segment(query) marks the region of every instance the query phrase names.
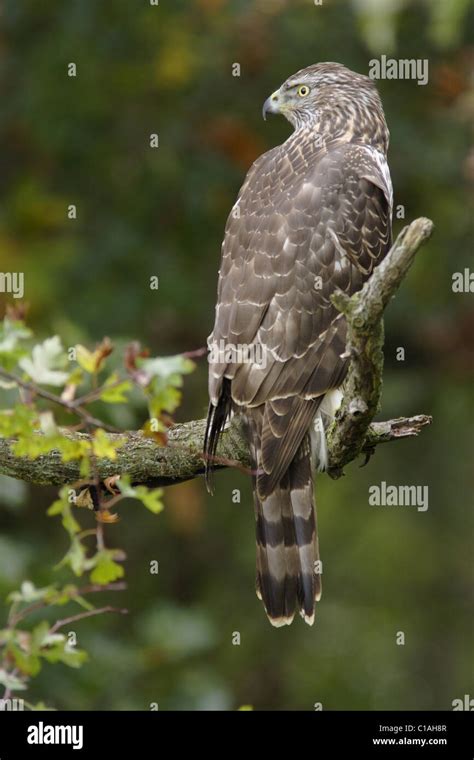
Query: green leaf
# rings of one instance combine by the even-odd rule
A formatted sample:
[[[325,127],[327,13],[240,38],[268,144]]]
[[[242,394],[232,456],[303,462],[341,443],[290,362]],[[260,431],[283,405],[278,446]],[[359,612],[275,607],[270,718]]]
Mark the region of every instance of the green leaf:
[[[77,586],[73,584],[69,584],[58,590],[54,585],[48,587],[48,592],[45,598],[45,600],[49,606],[62,606],[70,602],[77,603],[82,608],[89,610],[93,609],[94,605],[89,602],[77,593]]]
[[[50,628],[48,621],[44,620],[35,626],[31,634],[31,653],[38,653],[42,646],[44,646],[48,637]]]
[[[86,457],[90,451],[90,445],[88,441],[84,440],[72,440],[62,435],[58,435],[54,442],[54,448],[60,451],[62,461],[66,462]]]
[[[170,357],[143,359],[137,359],[137,365],[150,378],[147,388],[149,399],[150,418],[158,419],[163,412],[172,413],[179,406],[181,399],[180,389],[183,384],[183,375],[190,373],[195,368],[195,364],[191,360],[180,355]]]
[[[93,583],[97,583],[101,585],[105,585],[114,581],[124,576],[124,570],[123,566],[114,561],[114,557],[118,556],[117,550],[109,550],[105,549],[98,552],[93,559],[94,559],[95,566],[90,575],[90,578]]]
[[[181,391],[174,387],[155,388],[157,384],[154,380],[151,386],[151,395],[149,401],[149,409],[150,417],[156,419],[165,411],[171,414],[178,408],[181,402],[182,395]]]
[[[69,643],[65,635],[61,633],[51,633],[48,622],[44,621],[33,629],[31,640],[31,652],[35,654],[51,663],[61,662],[71,667],[80,667],[87,658],[87,653],[81,650],[77,649]]]
[[[111,460],[115,460],[117,455],[117,450],[123,446],[123,441],[115,442],[106,434],[104,430],[100,429],[95,431],[92,443],[93,454],[99,458],[106,458]]]
[[[72,538],[81,530],[81,526],[74,517],[72,513],[72,506],[69,500],[69,488],[65,485],[60,491],[60,498],[57,500],[48,508],[47,513],[49,516],[62,515],[62,524],[65,529]]]
[[[38,415],[36,411],[25,405],[17,405],[11,410],[5,410],[0,412],[0,435],[3,437],[10,437],[27,436],[32,435],[34,430],[38,423]]]
[[[67,384],[77,386],[81,385],[84,381],[85,376],[83,372],[80,367],[75,367],[70,374],[68,378]]]
[[[69,534],[69,535],[73,536],[81,530],[81,527],[77,520],[74,517],[70,505],[67,505],[63,512],[62,524],[65,529]]]
[[[18,457],[22,456],[34,459],[40,456],[48,453],[54,450],[60,452],[62,461],[66,462],[84,457],[90,452],[90,445],[88,441],[82,440],[72,440],[60,434],[46,435],[41,435],[32,431],[27,435],[21,436],[18,440],[12,447],[13,454]]]
[[[65,505],[64,500],[60,498],[52,503],[47,510],[47,516],[55,516],[63,513],[63,510]]]
[[[33,409],[24,405],[17,405],[12,410],[0,411],[0,436],[18,439],[12,446],[12,450],[15,456],[25,456],[33,459],[54,450],[59,451],[64,462],[82,458],[90,454],[90,443],[86,440],[74,440],[62,434],[55,426],[54,419],[47,417],[45,412],[41,416]],[[37,430],[41,420],[46,430],[46,434],[40,434]]]
[[[77,649],[68,644],[63,636],[63,641],[58,643],[54,646],[43,651],[42,656],[44,659],[51,663],[61,662],[70,667],[79,668],[88,658],[87,653],[83,650]]]
[[[24,675],[35,676],[41,671],[41,661],[38,655],[23,651],[19,646],[12,642],[7,646],[6,650],[13,658],[16,666]]]
[[[92,374],[96,372],[97,357],[95,353],[90,351],[85,347],[79,344],[75,346],[76,356],[76,360],[80,367],[88,373]]]
[[[138,499],[148,509],[155,514],[157,514],[163,510],[164,506],[162,501],[163,493],[163,489],[150,489],[144,486],[139,486],[134,489],[134,498]]]
[[[87,562],[86,549],[77,537],[73,537],[72,539],[70,548],[57,567],[69,566],[73,572],[77,577],[81,576],[87,568]]]
[[[125,497],[137,499],[148,509],[155,514],[157,514],[163,510],[164,506],[162,499],[163,497],[163,489],[151,489],[145,486],[138,486],[134,487],[130,486],[130,478],[123,475],[117,483],[121,492]]]
[[[113,373],[106,381],[101,392],[100,397],[101,400],[108,403],[121,403],[129,401],[125,394],[130,392],[133,386],[131,382],[127,380],[118,383],[119,377],[117,373]]]
[[[50,586],[47,594],[45,600],[48,605],[55,605],[60,606],[65,604],[69,602],[76,591],[77,587],[71,584],[69,584],[61,589],[57,589],[55,585]]]

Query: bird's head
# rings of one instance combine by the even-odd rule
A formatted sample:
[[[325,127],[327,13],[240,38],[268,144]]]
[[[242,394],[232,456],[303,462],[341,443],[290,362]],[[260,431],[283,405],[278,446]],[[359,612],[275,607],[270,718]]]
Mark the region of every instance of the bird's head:
[[[319,63],[301,70],[286,80],[281,87],[269,96],[263,106],[264,119],[268,113],[284,115],[296,129],[303,126],[315,124],[331,125],[331,132],[344,130],[351,131],[353,136],[354,124],[370,132],[371,123],[381,119],[386,128],[381,101],[373,81],[368,77],[352,71],[340,63]]]

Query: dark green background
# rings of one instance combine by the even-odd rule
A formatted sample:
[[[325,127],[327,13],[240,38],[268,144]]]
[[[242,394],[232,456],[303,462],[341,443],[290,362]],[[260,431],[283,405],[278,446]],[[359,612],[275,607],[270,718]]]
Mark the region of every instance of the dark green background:
[[[147,709],[152,701],[164,709],[226,709],[249,703],[256,709],[312,709],[317,701],[326,709],[450,709],[452,701],[472,691],[472,460],[474,295],[452,293],[452,273],[472,265],[474,151],[470,144],[474,114],[472,5],[465,1],[388,3],[343,2],[211,0],[161,0],[157,8],[145,1],[5,2],[0,50],[2,88],[0,134],[3,151],[0,217],[0,269],[24,272],[30,324],[41,338],[58,332],[66,345],[97,342],[107,334],[118,344],[137,338],[159,356],[202,347],[212,327],[217,273],[224,223],[247,169],[260,153],[288,137],[290,127],[283,119],[261,120],[262,101],[293,72],[317,61],[338,61],[364,74],[373,57],[429,58],[429,85],[408,81],[381,81],[379,85],[391,134],[390,162],[396,203],[405,206],[405,223],[421,215],[432,218],[437,228],[386,314],[386,368],[382,418],[428,412],[435,422],[419,439],[381,447],[365,470],[353,464],[339,482],[320,476],[316,484],[324,575],[324,593],[313,629],[296,620],[290,628],[275,630],[269,625],[254,592],[254,528],[248,478],[235,471],[218,475],[215,497],[208,497],[200,480],[168,489],[165,512],[155,517],[133,502],[121,508],[121,523],[107,529],[108,544],[126,549],[128,589],[119,601],[131,611],[127,618],[110,616],[77,624],[78,643],[89,650],[92,659],[79,671],[47,665],[32,685],[30,697],[64,709]],[[55,491],[28,488],[1,478],[0,597],[27,577],[42,585],[57,579],[51,565],[66,551],[66,535],[45,513]],[[394,485],[429,485],[429,510],[368,506],[368,487],[383,480]],[[205,360],[187,379],[179,420],[203,416],[207,405]],[[115,414],[114,421],[128,428],[143,424],[145,408]],[[78,220],[67,220],[67,206],[77,204]],[[149,575],[149,561],[160,561],[159,576]],[[149,148],[149,134],[158,132],[160,148]],[[151,275],[159,275],[159,291],[148,289]],[[66,76],[69,62],[77,63],[77,78]],[[241,505],[231,502],[234,488],[242,489]],[[405,362],[395,361],[396,347],[405,347]],[[406,646],[396,646],[397,631],[405,632]],[[232,646],[232,632],[241,632],[241,646]],[[231,76],[234,62],[241,64],[241,77]]]

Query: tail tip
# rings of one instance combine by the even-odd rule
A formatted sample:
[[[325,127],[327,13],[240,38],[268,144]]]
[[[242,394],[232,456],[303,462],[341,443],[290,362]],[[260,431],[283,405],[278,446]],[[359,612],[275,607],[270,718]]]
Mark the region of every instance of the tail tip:
[[[300,614],[306,624],[307,623],[309,626],[313,626],[315,619],[315,614],[314,609],[311,614],[307,614],[304,610],[301,610]]]
[[[294,614],[290,616],[273,617],[267,613],[267,616],[272,626],[279,628],[292,623],[294,618]]]

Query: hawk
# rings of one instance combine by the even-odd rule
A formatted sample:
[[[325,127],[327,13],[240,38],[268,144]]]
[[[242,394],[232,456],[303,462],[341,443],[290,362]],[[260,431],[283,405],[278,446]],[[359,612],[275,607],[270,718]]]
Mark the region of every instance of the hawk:
[[[390,138],[380,98],[372,80],[337,63],[317,63],[291,76],[264,103],[263,114],[283,114],[295,129],[287,140],[259,157],[251,167],[228,218],[223,242],[214,329],[208,339],[210,402],[204,448],[208,488],[219,436],[232,414],[241,415],[251,454],[256,530],[256,591],[273,626],[290,625],[297,610],[310,626],[314,621],[315,602],[321,597],[321,570],[312,472],[327,465],[325,431],[341,401],[341,389],[348,367],[345,318],[332,304],[330,295],[339,289],[350,295],[359,290],[391,246],[392,186],[386,158]]]

